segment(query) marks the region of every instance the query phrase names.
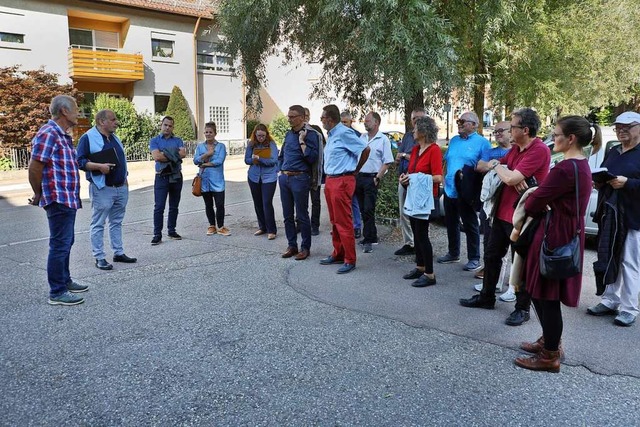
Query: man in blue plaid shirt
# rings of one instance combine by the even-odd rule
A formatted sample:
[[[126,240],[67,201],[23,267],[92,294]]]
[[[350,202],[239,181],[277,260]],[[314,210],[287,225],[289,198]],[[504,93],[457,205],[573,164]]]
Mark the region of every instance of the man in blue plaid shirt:
[[[81,208],[80,192],[80,177],[76,154],[71,136],[66,132],[78,123],[79,111],[74,97],[60,94],[51,100],[50,109],[52,119],[40,129],[32,141],[31,159],[29,165],[29,181],[34,193],[30,203],[44,208],[47,214],[50,232],[49,251],[47,263],[47,275],[50,288],[49,305],[80,305],[85,300],[74,294],[86,291],[89,287],[74,282],[70,276],[69,265],[70,253],[74,240],[74,228],[77,209]]]

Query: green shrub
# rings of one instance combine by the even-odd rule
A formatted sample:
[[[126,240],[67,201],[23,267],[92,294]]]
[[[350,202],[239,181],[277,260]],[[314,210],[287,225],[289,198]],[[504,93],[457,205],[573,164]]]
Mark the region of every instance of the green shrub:
[[[379,184],[377,204],[376,205],[376,218],[398,218],[398,190],[397,192],[398,182],[397,166],[394,161],[390,166],[386,174]],[[392,149],[394,159],[398,150]]]
[[[196,139],[195,131],[192,118],[192,115],[187,102],[182,92],[178,86],[174,86],[170,96],[165,116],[171,116],[174,120],[174,127],[173,131],[175,135],[186,141],[192,141]]]
[[[612,124],[614,120],[614,111],[613,107],[609,106],[600,109],[599,111],[595,113],[597,123],[602,126],[607,126]]]
[[[286,117],[282,114],[278,114],[272,121],[268,126],[269,132],[278,146],[281,146],[284,140],[284,138],[288,130],[291,128]]]
[[[12,166],[12,163],[10,159],[6,157],[0,157],[0,171],[7,171],[11,170]]]

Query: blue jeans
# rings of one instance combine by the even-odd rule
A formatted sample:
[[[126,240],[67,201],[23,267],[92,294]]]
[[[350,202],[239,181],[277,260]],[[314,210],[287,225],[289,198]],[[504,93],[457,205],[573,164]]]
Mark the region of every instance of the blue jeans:
[[[311,225],[308,211],[310,184],[311,177],[307,174],[302,174],[294,176],[288,176],[282,173],[279,177],[280,194],[282,205],[286,235],[288,242],[288,246],[292,248],[298,248],[295,218],[299,223],[302,240],[301,243],[301,249],[310,250],[311,242]]]
[[[55,202],[44,207],[47,214],[50,232],[49,247],[49,251],[47,263],[47,273],[50,290],[50,295],[53,299],[67,291],[67,285],[71,280],[69,265],[71,248],[74,242],[74,229],[76,214],[77,210]]]
[[[172,183],[169,182],[169,176],[156,175],[154,186],[154,236],[162,236],[164,211],[166,202],[168,195],[169,201],[169,208],[167,225],[167,229],[169,233],[175,232],[178,213],[178,207],[180,200],[183,181],[182,178],[176,182]]]
[[[114,255],[120,255],[124,254],[122,238],[122,223],[125,215],[126,207],[128,200],[128,186],[124,185],[120,187],[110,187],[106,186],[100,190],[92,183],[89,188],[92,205],[92,215],[90,229],[90,236],[93,256],[97,259],[103,259],[106,257],[104,249],[104,228],[107,217],[109,221],[109,234],[111,245]]]
[[[354,230],[357,229],[361,229],[362,225],[360,209],[358,201],[357,196],[354,194],[352,198],[352,204],[353,226]]]
[[[479,223],[478,216],[474,208],[468,203],[464,202],[462,198],[450,198],[445,194],[444,198],[445,218],[445,223],[447,228],[448,244],[448,253],[452,256],[456,257],[460,256],[460,220],[461,218],[466,236],[468,261],[480,261],[480,255]]]
[[[276,234],[277,232],[273,203],[273,199],[277,185],[277,181],[266,183],[261,181],[257,183],[250,180],[248,181],[258,222],[259,229],[271,234]]]

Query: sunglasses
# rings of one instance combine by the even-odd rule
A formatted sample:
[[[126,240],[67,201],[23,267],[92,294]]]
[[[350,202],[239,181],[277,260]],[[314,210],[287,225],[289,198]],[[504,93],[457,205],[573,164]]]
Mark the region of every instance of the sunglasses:
[[[456,122],[458,125],[462,126],[466,123],[474,123],[475,125],[475,121],[471,120],[457,119]]]
[[[493,133],[495,135],[500,134],[506,131],[509,131],[509,128],[496,128]]]
[[[639,126],[640,124],[636,123],[628,125],[625,126],[619,125],[617,125],[615,127],[615,132],[629,132],[629,130],[636,126]]]

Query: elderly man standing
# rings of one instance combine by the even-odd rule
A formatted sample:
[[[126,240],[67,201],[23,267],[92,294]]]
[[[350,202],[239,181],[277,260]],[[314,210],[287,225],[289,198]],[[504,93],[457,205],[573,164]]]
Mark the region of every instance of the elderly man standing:
[[[77,124],[79,112],[75,99],[66,95],[58,95],[52,99],[49,109],[52,117],[38,132],[32,141],[32,149],[28,172],[29,182],[34,193],[30,203],[44,208],[47,215],[50,234],[47,267],[47,275],[50,288],[48,303],[52,305],[60,305],[69,306],[83,303],[85,299],[73,294],[89,290],[87,286],[78,284],[71,279],[69,268],[71,248],[74,242],[74,228],[77,209],[81,208],[80,192],[80,178],[76,154],[71,136],[66,131]]]
[[[355,239],[362,238],[362,222],[360,209],[355,191],[352,200],[352,211],[353,223],[354,235]],[[353,120],[351,113],[347,111],[343,111],[340,115],[340,120],[342,124],[348,128],[352,129],[359,138],[361,136],[361,132],[360,132],[352,126]]]
[[[175,231],[176,227],[183,180],[181,169],[182,159],[187,155],[182,139],[173,134],[174,120],[171,116],[165,116],[161,123],[161,134],[150,140],[150,150],[155,163],[156,174],[154,184],[154,229],[151,244],[156,246],[162,242],[162,235],[164,211],[168,195],[169,203],[169,210],[167,224],[168,235],[171,239],[178,240],[183,238]]]
[[[291,128],[285,136],[279,157],[279,167],[280,171],[279,184],[285,227],[285,231],[288,242],[287,250],[282,254],[283,258],[295,257],[295,260],[304,260],[310,255],[311,239],[311,227],[308,209],[312,170],[312,167],[318,158],[318,152],[320,141],[316,131],[309,131],[305,125],[305,109],[299,105],[294,105],[289,108],[287,117]],[[295,217],[300,225],[301,238],[301,250],[298,251]]]
[[[363,225],[363,239],[364,253],[371,253],[373,244],[378,244],[377,229],[375,223],[375,209],[377,201],[378,187],[389,166],[394,160],[391,148],[391,144],[387,136],[379,131],[381,120],[380,114],[371,111],[365,117],[364,123],[367,133],[360,136],[370,149],[368,159],[357,176],[356,183],[356,194],[362,215]]]
[[[369,152],[366,142],[358,137],[354,131],[340,122],[340,114],[336,105],[328,105],[323,108],[323,112],[321,117],[324,128],[328,131],[328,142],[325,149],[325,155],[324,170],[326,174],[325,195],[332,228],[332,236],[333,250],[332,255],[319,261],[323,265],[344,263],[337,271],[338,275],[348,273],[354,269],[356,265],[355,239],[352,229],[351,205],[356,185],[355,175],[367,159]]]
[[[438,258],[437,263],[449,263],[460,262],[460,220],[462,220],[466,237],[468,262],[463,268],[467,271],[474,271],[481,268],[480,257],[479,223],[476,210],[472,203],[459,195],[455,184],[457,172],[462,170],[465,165],[475,167],[484,151],[491,148],[488,140],[477,133],[479,121],[478,116],[473,112],[464,112],[457,121],[459,135],[454,136],[451,140],[443,159],[447,165],[444,180],[444,197],[445,223],[447,228],[448,246],[448,253]]]
[[[396,158],[398,176],[407,173],[411,152],[415,144],[413,136],[413,129],[417,120],[422,117],[426,116],[425,108],[415,108],[411,114],[411,129],[405,133],[398,147]],[[400,256],[403,255],[411,255],[415,253],[414,246],[414,238],[409,217],[404,214],[404,205],[406,197],[406,188],[399,182],[398,187],[399,217],[399,223],[403,238],[403,246],[393,254]]]
[[[513,146],[505,156],[499,159],[488,162],[489,168],[495,171],[499,178],[504,183],[504,187],[496,203],[495,217],[492,224],[491,231],[484,256],[485,270],[482,289],[479,295],[475,295],[468,299],[460,299],[460,304],[466,307],[493,309],[495,305],[495,289],[499,279],[503,258],[506,254],[511,244],[510,236],[513,229],[512,221],[515,205],[520,193],[524,192],[528,187],[527,180],[534,176],[537,182],[541,182],[548,175],[550,160],[550,151],[541,139],[536,137],[537,132],[540,128],[541,124],[538,114],[530,108],[524,108],[513,113],[510,125]],[[514,310],[507,319],[506,323],[512,326],[517,326],[529,320],[530,298],[526,290],[516,292],[517,301]]]
[[[114,267],[106,260],[103,241],[105,224],[108,217],[109,223],[109,234],[114,262],[135,263],[138,259],[128,257],[124,252],[122,238],[122,225],[128,200],[127,165],[123,145],[115,134],[118,124],[118,120],[114,112],[110,110],[101,110],[95,116],[95,126],[88,131],[80,138],[77,150],[79,167],[86,172],[86,177],[90,184],[89,192],[92,204],[92,215],[90,229],[91,245],[96,267],[102,270],[110,270]],[[93,156],[108,153],[113,157],[98,159]]]

